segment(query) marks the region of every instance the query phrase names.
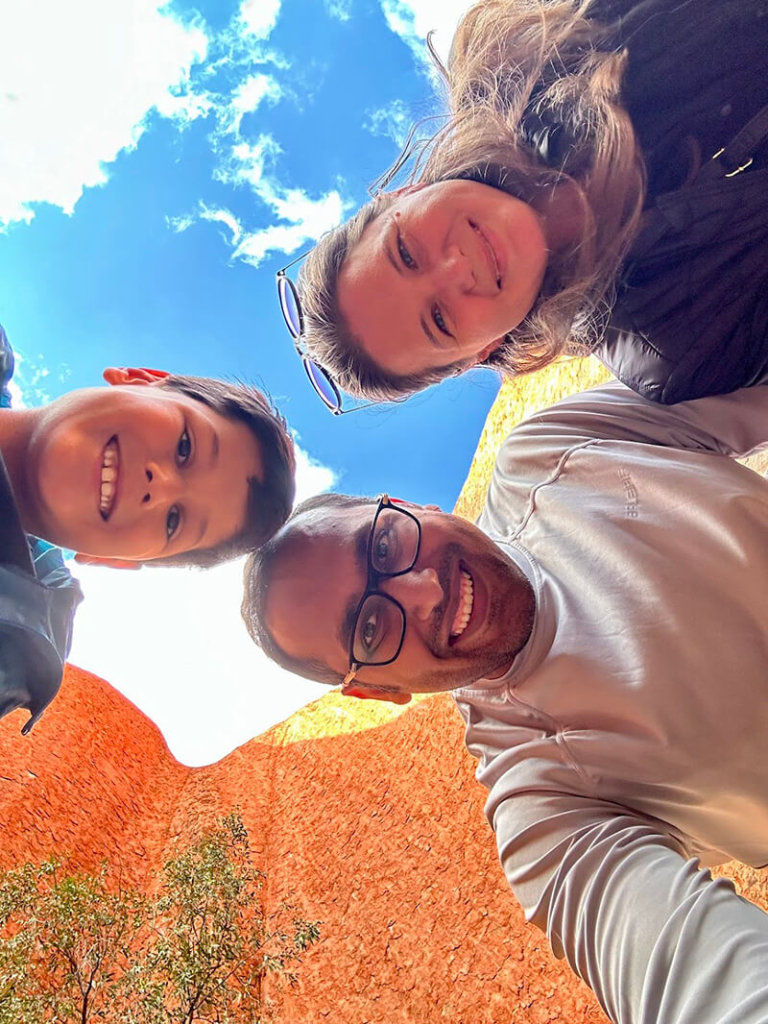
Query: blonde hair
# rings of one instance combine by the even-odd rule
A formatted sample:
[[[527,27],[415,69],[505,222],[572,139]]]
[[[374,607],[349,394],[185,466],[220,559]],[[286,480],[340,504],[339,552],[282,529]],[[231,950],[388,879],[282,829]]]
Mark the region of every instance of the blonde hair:
[[[409,164],[408,183],[430,184],[463,177],[491,184],[533,205],[541,204],[557,185],[566,185],[580,209],[583,228],[577,243],[551,255],[540,294],[526,318],[485,362],[509,374],[528,373],[545,365],[565,351],[584,351],[598,339],[600,318],[611,306],[615,278],[638,227],[645,195],[645,163],[628,114],[621,104],[620,89],[628,53],[614,47],[611,27],[590,17],[593,0],[481,0],[464,16],[453,39],[447,70],[435,59],[447,85],[450,112],[443,126],[424,142],[409,144],[380,182],[383,189]],[[383,191],[345,224],[324,236],[305,262],[299,280],[308,350],[346,392],[381,399],[407,394],[467,367],[463,363],[411,377],[395,377],[373,363],[350,331],[338,309],[337,282],[345,258],[367,226],[392,200],[392,193]]]

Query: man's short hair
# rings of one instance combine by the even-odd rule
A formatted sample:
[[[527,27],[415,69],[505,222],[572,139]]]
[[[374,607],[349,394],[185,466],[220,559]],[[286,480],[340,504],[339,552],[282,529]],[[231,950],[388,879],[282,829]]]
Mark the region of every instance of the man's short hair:
[[[376,500],[368,497],[352,496],[335,493],[325,493],[310,497],[299,505],[282,528],[259,549],[253,552],[246,561],[244,572],[244,594],[241,611],[244,622],[253,641],[270,659],[288,671],[308,679],[330,685],[337,685],[344,681],[342,676],[320,660],[296,658],[288,654],[278,645],[266,624],[266,609],[268,594],[276,563],[280,555],[288,549],[294,538],[297,524],[306,514],[319,509],[334,511],[365,505],[376,505]]]
[[[264,478],[249,477],[245,524],[237,534],[212,547],[197,549],[147,561],[147,565],[212,567],[258,548],[277,532],[289,517],[295,495],[295,461],[293,444],[285,421],[265,394],[253,386],[244,383],[181,375],[172,375],[162,380],[158,386],[184,395],[201,402],[228,420],[244,423],[259,444]]]

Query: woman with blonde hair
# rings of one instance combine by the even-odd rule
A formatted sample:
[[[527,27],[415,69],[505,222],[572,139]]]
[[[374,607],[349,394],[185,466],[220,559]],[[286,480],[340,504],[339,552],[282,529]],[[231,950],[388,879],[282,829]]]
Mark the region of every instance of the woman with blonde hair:
[[[481,0],[466,14],[456,31],[445,76],[451,113],[431,139],[407,146],[372,200],[348,222],[324,236],[301,265],[297,285],[281,270],[277,284],[284,316],[313,384],[332,411],[342,411],[340,391],[377,400],[394,400],[480,363],[514,375],[538,369],[564,353],[592,351],[626,383],[654,401],[672,402],[753,384],[768,374],[768,146],[768,0]],[[386,190],[405,168],[410,168],[405,186]]]

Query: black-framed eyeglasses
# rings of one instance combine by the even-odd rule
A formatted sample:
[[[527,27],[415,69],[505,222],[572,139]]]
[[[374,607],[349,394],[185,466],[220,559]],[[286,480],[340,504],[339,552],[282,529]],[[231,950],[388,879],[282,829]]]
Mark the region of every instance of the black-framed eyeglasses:
[[[406,614],[401,604],[393,597],[378,589],[382,580],[404,575],[412,570],[418,558],[421,539],[421,526],[417,518],[405,509],[393,503],[387,494],[383,494],[379,499],[369,537],[367,551],[367,585],[356,610],[349,645],[350,668],[344,683],[350,681],[361,666],[386,666],[397,660],[403,645],[406,628]]]
[[[311,250],[307,250],[282,269],[276,275],[278,296],[281,311],[295,347],[311,385],[323,403],[333,415],[342,415],[368,407],[374,402],[343,409],[341,394],[335,382],[326,369],[307,355],[301,339],[304,333],[304,319],[298,290],[294,282],[287,275],[288,270],[307,256]]]

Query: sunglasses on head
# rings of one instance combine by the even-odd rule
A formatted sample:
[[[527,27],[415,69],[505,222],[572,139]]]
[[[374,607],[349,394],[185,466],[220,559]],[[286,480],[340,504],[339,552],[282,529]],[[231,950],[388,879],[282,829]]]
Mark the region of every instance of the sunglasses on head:
[[[278,296],[282,314],[306,374],[313,388],[327,409],[334,415],[340,415],[366,408],[375,403],[368,403],[343,409],[341,394],[336,384],[326,369],[307,355],[302,340],[304,332],[304,319],[298,290],[294,282],[287,275],[288,270],[307,256],[311,250],[307,250],[282,269],[277,272],[276,276]]]

